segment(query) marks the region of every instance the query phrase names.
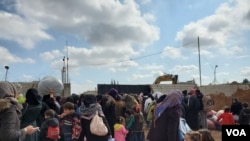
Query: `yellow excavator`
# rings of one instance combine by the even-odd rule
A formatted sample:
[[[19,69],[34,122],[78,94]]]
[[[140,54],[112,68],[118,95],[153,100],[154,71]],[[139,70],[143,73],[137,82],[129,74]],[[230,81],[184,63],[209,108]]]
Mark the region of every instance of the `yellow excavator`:
[[[172,84],[177,84],[178,79],[178,75],[167,74],[163,74],[163,75],[157,77],[155,81],[154,80],[154,84],[160,84],[161,81],[172,81]]]

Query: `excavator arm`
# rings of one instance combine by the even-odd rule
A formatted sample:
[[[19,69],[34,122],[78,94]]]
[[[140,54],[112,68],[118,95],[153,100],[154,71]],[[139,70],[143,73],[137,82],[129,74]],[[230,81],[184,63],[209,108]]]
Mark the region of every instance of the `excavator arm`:
[[[172,84],[177,84],[178,79],[178,75],[166,74],[165,74],[161,76],[158,76],[154,82],[154,84],[160,84],[161,81],[172,81]]]

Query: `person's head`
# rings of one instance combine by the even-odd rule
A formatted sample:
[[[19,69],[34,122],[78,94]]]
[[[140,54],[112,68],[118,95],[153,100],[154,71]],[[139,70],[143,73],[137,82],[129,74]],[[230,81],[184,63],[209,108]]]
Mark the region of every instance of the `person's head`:
[[[243,108],[248,108],[248,103],[246,102],[245,101],[242,105]]]
[[[80,98],[80,96],[74,93],[72,95],[74,102],[74,104],[77,104]]]
[[[15,85],[10,82],[6,81],[0,81],[0,98],[11,97],[15,97],[17,95],[17,91]]]
[[[103,99],[103,95],[101,94],[97,94],[96,96],[98,104],[99,103],[101,103]]]
[[[68,96],[67,98],[66,96],[66,101],[64,102],[70,102],[74,103],[74,98],[72,96]]]
[[[92,103],[93,104],[97,103],[97,99],[95,95],[91,94],[86,94],[83,99],[83,104],[84,102],[85,107],[89,107]]]
[[[178,90],[171,90],[167,95],[162,101],[162,102],[157,105],[159,106],[156,106],[155,113],[155,119],[159,118],[162,112],[166,110],[165,109],[171,108],[175,106],[180,105],[182,102],[182,92]],[[180,117],[182,113],[182,111],[180,109],[176,109],[176,111],[179,115]]]
[[[125,125],[125,118],[121,116],[120,116],[116,119],[116,123]]]
[[[187,90],[183,90],[182,93],[185,98],[188,94]]]
[[[123,99],[122,95],[120,94],[118,94],[116,98],[117,101],[122,101]]]
[[[191,95],[196,95],[196,90],[195,89],[191,89],[188,94]]]
[[[164,101],[168,102],[169,108],[170,108],[179,104],[181,104],[182,100],[182,92],[178,90],[173,90],[171,91],[167,94],[163,100]]]
[[[230,112],[230,107],[229,106],[225,106],[224,108],[224,112]]]
[[[30,104],[31,105],[36,105],[40,104],[40,99],[37,89],[33,88],[31,88],[27,90],[26,95],[26,103]]]
[[[233,98],[232,101],[232,103],[236,103],[239,102],[238,99],[239,98]]]
[[[160,96],[156,101],[156,103],[159,103],[163,101],[167,96],[168,95],[164,94]]]
[[[45,119],[52,118],[55,116],[55,111],[51,109],[49,109],[45,111],[44,115]]]
[[[202,141],[215,141],[215,140],[212,135],[210,131],[210,130],[204,128],[202,129],[197,130],[200,131],[198,132],[202,134]]]
[[[71,113],[75,110],[75,106],[74,103],[70,102],[67,102],[63,104],[63,112],[67,114]]]
[[[125,116],[127,117],[131,116],[132,113],[128,110],[125,111]]]
[[[116,100],[117,99],[118,91],[117,89],[113,88],[111,88],[108,92],[108,94],[114,98]]]
[[[191,132],[187,132],[185,135],[184,141],[202,141],[202,134],[197,131],[189,131]]]

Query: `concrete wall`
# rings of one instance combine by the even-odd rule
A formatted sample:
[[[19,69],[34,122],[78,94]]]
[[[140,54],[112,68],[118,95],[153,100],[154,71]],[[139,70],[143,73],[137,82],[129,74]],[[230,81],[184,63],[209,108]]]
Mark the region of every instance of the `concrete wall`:
[[[218,94],[223,93],[227,96],[231,96],[233,94],[239,89],[245,90],[249,90],[250,89],[250,85],[248,84],[222,84],[218,85],[210,85],[199,87],[200,91],[204,94]],[[160,92],[166,94],[171,90],[173,90],[174,89],[183,91],[184,90],[188,90],[188,91],[197,86],[193,84],[158,84],[153,84],[151,87],[154,93],[155,92]]]
[[[207,94],[216,94],[223,93],[227,96],[231,96],[233,94],[239,89],[245,90],[249,90],[250,89],[250,85],[248,84],[249,85],[245,84],[222,84],[220,85],[212,85],[204,86],[200,87],[200,91],[201,89],[202,93]]]
[[[197,86],[193,84],[153,84],[152,86],[151,84],[151,89],[152,87],[153,92],[160,92],[164,94],[167,94],[169,91],[174,90],[182,90],[180,91],[186,90],[190,90],[194,88],[195,87]]]
[[[227,96],[231,96],[233,94],[239,89],[245,90],[249,90],[250,88],[250,84],[221,84],[219,85],[210,85],[199,87],[199,88],[203,94],[218,94],[223,93]],[[188,90],[188,91],[192,89],[197,86],[194,84],[151,84],[152,92],[160,92],[166,94],[171,90],[175,89],[178,90]],[[21,93],[25,95],[26,91],[30,88],[37,88],[38,86],[39,81],[35,81],[31,82],[13,82],[16,86],[19,94],[20,93]],[[62,92],[61,96],[67,96],[71,95],[71,87],[70,83],[68,84],[64,84],[64,89]],[[93,91],[90,92],[93,93]]]

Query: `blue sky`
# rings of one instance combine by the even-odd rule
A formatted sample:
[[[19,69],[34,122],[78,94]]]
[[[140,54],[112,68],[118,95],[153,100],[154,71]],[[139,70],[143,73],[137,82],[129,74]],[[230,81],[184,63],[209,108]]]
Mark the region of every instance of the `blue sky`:
[[[179,76],[178,82],[186,82],[194,79],[199,86],[200,84],[198,49],[198,36],[200,45],[201,77],[202,85],[207,85],[213,83],[215,66],[217,65],[216,72],[216,79],[218,84],[229,83],[233,81],[242,82],[245,78],[250,80],[250,9],[249,0],[210,0],[206,1],[194,0],[100,0],[76,0],[72,1],[66,0],[0,0],[0,67],[0,79],[5,80],[6,69],[3,66],[9,66],[7,80],[13,82],[26,82],[39,80],[46,76],[53,76],[61,80],[61,71],[64,64],[62,58],[68,54],[69,78],[72,88],[71,93],[81,93],[88,90],[95,90],[98,84],[110,84],[113,79],[120,84],[152,84],[156,77],[165,73],[176,74]]]

